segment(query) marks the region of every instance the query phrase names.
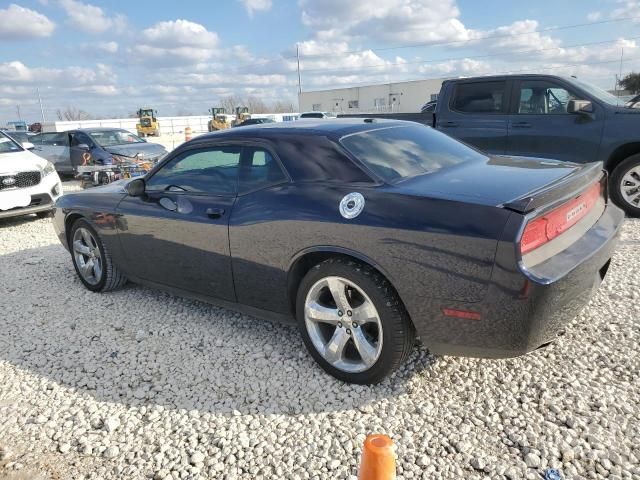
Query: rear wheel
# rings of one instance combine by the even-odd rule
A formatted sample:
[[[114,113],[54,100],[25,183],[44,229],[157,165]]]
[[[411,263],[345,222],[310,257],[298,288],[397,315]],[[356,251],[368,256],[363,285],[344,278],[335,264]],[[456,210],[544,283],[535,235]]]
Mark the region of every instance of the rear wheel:
[[[121,287],[126,283],[127,279],[112,262],[111,256],[108,250],[93,227],[85,219],[79,219],[74,223],[70,233],[70,248],[75,269],[80,279],[87,289],[96,292],[105,292]]]
[[[640,153],[629,157],[620,163],[614,170],[611,175],[609,184],[610,186],[610,195],[613,201],[626,212],[629,216],[636,217],[640,217]]]
[[[398,368],[411,352],[415,342],[415,331],[407,314],[395,291],[386,279],[371,267],[357,262],[336,258],[327,260],[311,269],[301,282],[297,298],[297,318],[305,344],[310,353],[323,369],[335,377],[346,382],[364,384],[378,383]]]

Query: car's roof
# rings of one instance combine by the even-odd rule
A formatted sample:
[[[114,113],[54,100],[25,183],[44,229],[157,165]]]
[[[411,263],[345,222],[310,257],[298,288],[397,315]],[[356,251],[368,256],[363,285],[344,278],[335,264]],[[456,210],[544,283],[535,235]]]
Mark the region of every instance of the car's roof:
[[[77,129],[69,130],[69,132],[73,132],[94,133],[110,131],[119,130],[123,130],[127,131],[126,129],[119,127],[94,127],[90,128],[81,128]]]
[[[250,125],[240,129],[226,129],[201,135],[193,139],[191,143],[207,142],[211,140],[239,138],[253,137],[260,138],[273,138],[292,134],[324,136],[334,138],[339,138],[346,135],[390,126],[406,126],[417,125],[413,122],[373,118],[361,118],[311,119]]]

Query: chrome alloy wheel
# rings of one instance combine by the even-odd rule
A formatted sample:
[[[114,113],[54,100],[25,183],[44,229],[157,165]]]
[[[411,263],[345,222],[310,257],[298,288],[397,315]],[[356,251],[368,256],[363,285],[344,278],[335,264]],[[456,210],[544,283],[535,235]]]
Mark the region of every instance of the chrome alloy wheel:
[[[305,325],[312,343],[323,358],[334,367],[345,372],[354,373],[366,371],[376,363],[382,350],[383,338],[382,324],[378,312],[370,298],[354,283],[344,278],[333,276],[329,276],[319,280],[310,288],[305,300],[304,313]]]
[[[95,285],[100,282],[102,275],[102,263],[101,254],[96,240],[92,234],[88,229],[81,227],[75,231],[72,244],[74,258],[80,274],[85,281],[91,285]]]
[[[636,208],[640,208],[640,165],[630,169],[622,178],[620,184],[620,191],[624,200]]]

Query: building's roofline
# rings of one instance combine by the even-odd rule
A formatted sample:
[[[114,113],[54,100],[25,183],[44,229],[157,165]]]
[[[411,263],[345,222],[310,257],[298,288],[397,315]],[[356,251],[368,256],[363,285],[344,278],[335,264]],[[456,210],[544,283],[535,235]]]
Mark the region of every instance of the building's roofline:
[[[300,92],[299,96],[300,95],[316,93],[327,92],[339,90],[349,90],[359,88],[379,87],[395,85],[414,83],[430,81],[433,82],[443,82],[447,80],[451,80],[454,78],[448,77],[445,78],[440,78],[422,79],[405,81],[395,82],[389,82],[376,84],[364,85],[360,85],[332,88],[320,90],[306,91]]]

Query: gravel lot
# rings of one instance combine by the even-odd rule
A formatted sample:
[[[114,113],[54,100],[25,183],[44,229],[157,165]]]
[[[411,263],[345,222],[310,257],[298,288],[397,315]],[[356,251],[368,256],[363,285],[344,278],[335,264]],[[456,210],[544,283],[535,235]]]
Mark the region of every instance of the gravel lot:
[[[496,361],[431,356],[424,348],[417,349],[403,369],[378,387],[343,385],[322,372],[306,353],[297,330],[134,285],[106,295],[87,292],[76,277],[68,254],[58,242],[49,221],[32,218],[0,220],[0,478],[192,479],[205,478],[347,479],[356,474],[361,445],[367,433],[388,433],[397,442],[399,479],[474,478],[540,479],[548,467],[558,468],[565,479],[587,478],[640,479],[640,341],[640,221],[626,221],[623,239],[605,283],[590,305],[552,346],[519,359]]]

